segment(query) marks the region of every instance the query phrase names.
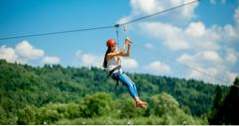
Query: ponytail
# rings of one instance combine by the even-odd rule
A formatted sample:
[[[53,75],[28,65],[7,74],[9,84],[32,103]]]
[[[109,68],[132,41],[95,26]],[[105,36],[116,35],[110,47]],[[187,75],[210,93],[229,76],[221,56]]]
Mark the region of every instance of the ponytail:
[[[105,54],[103,63],[103,67],[106,68],[107,68],[107,58],[108,52],[109,54],[111,50],[108,46],[108,48]]]

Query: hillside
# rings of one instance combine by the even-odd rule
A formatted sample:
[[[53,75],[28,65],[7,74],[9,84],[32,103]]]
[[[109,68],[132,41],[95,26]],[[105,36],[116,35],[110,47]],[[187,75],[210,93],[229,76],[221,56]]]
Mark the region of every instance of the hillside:
[[[46,123],[72,124],[72,123],[79,124],[78,122],[86,122],[86,124],[94,124],[94,123],[83,118],[96,118],[95,123],[103,118],[110,117],[118,119],[132,118],[136,118],[136,123],[141,124],[146,124],[148,123],[138,121],[137,118],[147,118],[147,120],[152,123],[169,124],[182,124],[183,120],[173,120],[177,117],[183,117],[187,120],[188,124],[202,124],[207,121],[198,121],[198,118],[202,119],[204,117],[212,110],[216,89],[220,88],[224,97],[230,88],[223,86],[216,86],[202,81],[173,78],[162,76],[156,76],[145,74],[128,74],[136,83],[141,97],[149,102],[149,109],[145,111],[139,110],[134,110],[130,101],[128,93],[125,87],[120,86],[115,90],[115,82],[111,79],[107,78],[107,73],[100,69],[94,67],[90,69],[85,67],[79,68],[67,67],[65,68],[59,65],[46,65],[43,67],[34,67],[27,65],[16,64],[8,63],[4,60],[0,60],[0,112],[2,113],[0,116],[0,124],[42,124]],[[123,107],[119,110],[131,109],[127,111],[132,112],[134,114],[128,117],[119,113],[115,115],[107,115],[110,111],[119,108],[118,104],[123,103]],[[171,114],[165,114],[167,111],[160,111],[171,109],[161,107],[157,109],[157,104],[162,104],[159,99],[166,101],[165,97],[169,99],[169,103],[172,103],[172,110]],[[93,105],[94,102],[98,103],[103,106]],[[94,100],[98,98],[106,100],[100,101]],[[158,117],[160,118],[158,122],[153,121]],[[86,108],[92,105],[93,104],[92,108]],[[71,120],[75,119],[77,119],[71,123]],[[116,119],[115,123],[111,124],[118,124]],[[99,108],[95,110],[91,110],[91,109]],[[78,110],[78,114],[74,112]],[[62,114],[66,111],[67,114]],[[172,115],[176,116],[174,119]],[[152,117],[151,121],[149,117]]]

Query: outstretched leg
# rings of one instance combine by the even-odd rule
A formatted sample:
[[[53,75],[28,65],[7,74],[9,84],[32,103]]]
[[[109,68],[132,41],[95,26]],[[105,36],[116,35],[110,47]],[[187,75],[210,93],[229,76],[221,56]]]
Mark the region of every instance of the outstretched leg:
[[[119,79],[123,84],[124,85],[128,88],[130,94],[133,98],[135,100],[136,106],[137,107],[141,107],[146,109],[147,107],[147,103],[141,100],[140,99],[138,95],[137,89],[135,84],[125,73],[121,73],[120,75],[119,73]]]

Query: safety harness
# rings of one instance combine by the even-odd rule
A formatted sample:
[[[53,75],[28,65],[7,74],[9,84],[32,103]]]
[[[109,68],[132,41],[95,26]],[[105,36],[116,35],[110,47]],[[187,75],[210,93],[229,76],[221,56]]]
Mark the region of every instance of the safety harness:
[[[121,69],[121,65],[119,65],[117,66],[111,70],[109,72],[108,77],[110,77],[114,80],[116,81],[115,90],[116,90],[119,84],[119,80],[114,76],[113,75],[114,71]]]

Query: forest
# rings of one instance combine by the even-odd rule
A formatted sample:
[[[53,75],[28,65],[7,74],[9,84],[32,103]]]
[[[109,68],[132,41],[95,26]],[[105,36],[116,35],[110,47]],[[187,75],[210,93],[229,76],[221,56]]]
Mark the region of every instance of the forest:
[[[146,110],[135,107],[133,102],[126,88],[122,85],[115,87],[116,83],[111,78],[107,77],[107,72],[99,68],[93,67],[82,67],[78,68],[74,67],[63,67],[60,65],[45,65],[41,67],[36,67],[14,63],[8,63],[4,60],[0,60],[0,124],[150,124],[209,124],[209,120],[215,116],[216,110],[231,89],[227,86],[211,84],[199,80],[178,78],[165,76],[158,76],[146,74],[128,73],[137,86],[140,97],[148,102],[148,107]]]

